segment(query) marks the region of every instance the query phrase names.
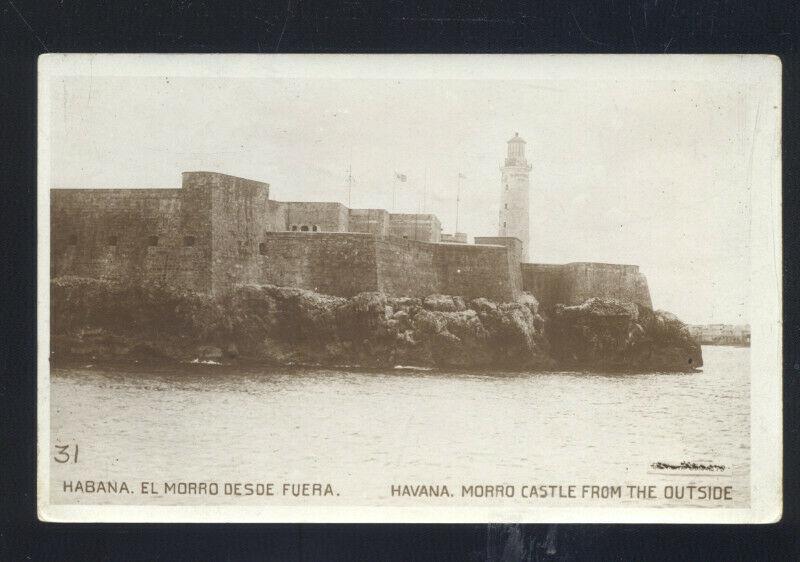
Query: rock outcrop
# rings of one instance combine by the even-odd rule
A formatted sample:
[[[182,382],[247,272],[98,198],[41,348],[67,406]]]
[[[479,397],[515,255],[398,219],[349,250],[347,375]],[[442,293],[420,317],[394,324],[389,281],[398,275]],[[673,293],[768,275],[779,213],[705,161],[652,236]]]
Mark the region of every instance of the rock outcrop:
[[[391,298],[379,293],[362,293],[350,299],[323,295],[301,289],[270,286],[244,286],[219,299],[163,286],[129,286],[91,279],[65,277],[52,280],[51,307],[52,351],[54,359],[79,356],[102,358],[167,358],[184,361],[222,361],[236,359],[282,364],[339,365],[366,367],[388,367],[399,365],[491,369],[554,369],[537,303],[531,296],[512,303],[496,303],[483,298],[466,302],[461,298],[435,294],[425,298]]]
[[[51,281],[51,350],[53,358],[145,359],[211,362],[244,361],[289,365],[357,366],[364,368],[383,368],[397,365],[492,370],[551,370],[560,369],[689,370],[702,365],[699,347],[692,341],[682,323],[670,315],[633,304],[593,299],[578,307],[556,307],[549,321],[541,316],[537,300],[526,293],[515,302],[499,303],[481,298],[466,301],[458,296],[431,295],[423,299],[388,297],[380,293],[362,293],[351,298],[334,297],[300,289],[267,285],[241,287],[221,298],[155,285],[127,285],[92,279],[62,277]]]
[[[548,325],[548,334],[553,355],[560,365],[570,368],[598,370],[671,371],[691,371],[703,366],[701,348],[691,336],[686,326],[672,314],[662,311],[655,311],[638,304],[593,298],[580,305],[570,306],[556,305]]]

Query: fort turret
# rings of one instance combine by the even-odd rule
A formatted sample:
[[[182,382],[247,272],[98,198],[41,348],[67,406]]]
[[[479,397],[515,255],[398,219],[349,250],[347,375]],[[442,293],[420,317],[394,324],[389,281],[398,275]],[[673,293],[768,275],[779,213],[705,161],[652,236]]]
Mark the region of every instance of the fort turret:
[[[527,163],[525,152],[526,142],[516,133],[507,143],[508,147],[507,156],[501,170],[501,190],[498,235],[502,237],[513,237],[519,239],[522,243],[522,261],[527,261],[529,256],[529,173],[532,167]]]

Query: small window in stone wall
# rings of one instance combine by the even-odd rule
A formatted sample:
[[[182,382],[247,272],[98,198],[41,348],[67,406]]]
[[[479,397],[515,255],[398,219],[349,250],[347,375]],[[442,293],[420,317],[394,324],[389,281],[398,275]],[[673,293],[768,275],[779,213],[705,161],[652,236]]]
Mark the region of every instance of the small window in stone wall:
[[[297,231],[298,229],[299,228],[295,225],[294,224],[291,228],[292,231]]]
[[[157,236],[152,235],[148,237],[148,246],[158,246],[158,242],[159,242],[158,236]]]
[[[195,236],[186,236],[183,238],[183,242],[184,246],[189,247],[194,246],[196,242],[196,240]]]
[[[312,227],[312,231],[315,232],[319,231],[318,230],[318,226],[317,225],[313,225]]]
[[[309,231],[309,227],[307,225],[303,225],[300,230],[304,232],[308,232]]]
[[[259,244],[259,254],[262,255],[266,255],[267,253],[267,247],[266,243],[262,242],[260,243]]]
[[[73,246],[77,245],[77,235],[73,234],[68,237],[68,245]]]
[[[108,237],[107,244],[109,246],[116,247],[118,243],[118,237],[115,235],[113,235]]]

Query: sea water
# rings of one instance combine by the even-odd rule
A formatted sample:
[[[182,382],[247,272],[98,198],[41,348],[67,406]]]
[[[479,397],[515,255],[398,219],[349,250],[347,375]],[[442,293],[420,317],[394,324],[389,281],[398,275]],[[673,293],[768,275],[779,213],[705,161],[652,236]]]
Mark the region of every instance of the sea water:
[[[733,500],[689,501],[690,505],[742,507],[748,505],[750,448],[749,348],[703,347],[704,369],[693,373],[616,374],[564,372],[530,373],[485,373],[392,369],[380,371],[235,367],[189,364],[176,367],[114,368],[90,366],[53,369],[51,379],[51,446],[79,446],[78,462],[51,463],[51,499],[57,503],[109,504],[141,503],[142,481],[157,488],[147,501],[169,505],[204,504],[291,504],[293,487],[284,495],[282,485],[331,485],[332,493],[308,501],[360,505],[389,500],[392,485],[444,484],[455,497],[444,500],[453,505],[514,501],[528,504],[519,497],[523,485],[611,485],[703,486],[730,486]],[[713,462],[727,467],[724,475],[696,476],[653,473],[652,462]],[[461,485],[513,486],[516,498],[460,497]],[[87,481],[126,483],[130,493],[76,493],[74,483]],[[177,484],[185,490],[205,483],[207,493],[177,493]],[[602,505],[644,505],[626,497]],[[659,508],[677,503],[662,500],[650,502]],[[571,500],[555,498],[552,505],[568,505]],[[217,484],[217,494],[207,494],[209,483]],[[163,483],[171,483],[173,493],[164,494]],[[245,485],[262,493],[245,494]],[[264,492],[271,482],[274,496]]]

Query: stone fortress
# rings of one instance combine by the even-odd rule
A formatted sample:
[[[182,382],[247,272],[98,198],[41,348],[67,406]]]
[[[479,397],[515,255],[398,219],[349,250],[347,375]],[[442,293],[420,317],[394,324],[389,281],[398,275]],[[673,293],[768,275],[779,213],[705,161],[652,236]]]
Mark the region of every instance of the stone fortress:
[[[512,301],[525,291],[534,295],[546,310],[557,303],[576,305],[591,297],[616,298],[652,307],[647,283],[637,266],[595,263],[541,264],[527,263],[530,250],[529,230],[530,170],[525,154],[525,141],[516,134],[508,143],[508,152],[501,173],[498,236],[474,237],[474,244],[467,244],[465,233],[442,234],[440,221],[432,214],[390,213],[382,209],[350,209],[337,202],[283,202],[270,199],[269,184],[213,172],[184,172],[180,189],[51,189],[51,277],[67,275],[141,283],[154,282],[218,296],[241,284],[267,284],[296,287],[326,294],[348,297],[371,290],[395,296],[424,297],[433,294],[484,297],[497,301]]]

